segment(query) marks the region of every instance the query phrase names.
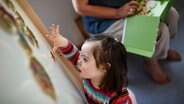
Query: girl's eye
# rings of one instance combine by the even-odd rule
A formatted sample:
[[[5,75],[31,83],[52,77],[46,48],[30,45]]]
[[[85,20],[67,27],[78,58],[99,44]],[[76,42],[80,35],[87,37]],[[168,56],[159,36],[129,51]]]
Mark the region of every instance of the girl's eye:
[[[84,62],[85,62],[89,61],[85,58],[83,58]]]
[[[78,59],[83,60],[85,62],[89,61],[88,60],[87,57],[83,56],[85,55],[80,54]]]

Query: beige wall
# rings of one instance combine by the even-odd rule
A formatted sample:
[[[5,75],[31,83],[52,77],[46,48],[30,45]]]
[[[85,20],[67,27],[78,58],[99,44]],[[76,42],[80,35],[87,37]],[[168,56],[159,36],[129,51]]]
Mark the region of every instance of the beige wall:
[[[28,0],[31,5],[41,19],[45,25],[45,26],[49,27],[50,25],[54,23],[55,24],[59,24],[60,26],[62,35],[69,39],[70,40],[76,45],[80,45],[84,40],[83,36],[82,36],[77,27],[74,21],[74,20],[77,16],[77,15],[74,10],[72,5],[72,1],[70,0]]]

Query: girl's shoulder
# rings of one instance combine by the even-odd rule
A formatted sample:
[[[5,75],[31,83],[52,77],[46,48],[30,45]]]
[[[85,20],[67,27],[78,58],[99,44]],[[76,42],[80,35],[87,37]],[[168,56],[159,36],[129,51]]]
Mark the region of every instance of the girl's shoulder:
[[[129,96],[128,91],[125,92],[117,94],[114,95],[110,100],[110,104],[132,104],[132,102]]]
[[[84,92],[88,100],[93,100],[95,102],[100,102],[105,104],[105,103],[109,102],[110,99],[113,95],[113,93],[110,93],[103,90],[97,89],[92,85],[91,80],[87,79],[83,79],[83,81],[84,87],[83,85],[84,89]]]
[[[84,88],[84,92],[88,100],[88,101],[99,102],[107,104],[132,104],[132,101],[130,97],[129,96],[128,90],[126,88],[122,90],[122,93],[110,92],[105,91],[98,89],[94,88],[94,87],[91,82],[91,80],[87,79],[83,79]],[[111,102],[111,103],[108,102],[112,101]]]

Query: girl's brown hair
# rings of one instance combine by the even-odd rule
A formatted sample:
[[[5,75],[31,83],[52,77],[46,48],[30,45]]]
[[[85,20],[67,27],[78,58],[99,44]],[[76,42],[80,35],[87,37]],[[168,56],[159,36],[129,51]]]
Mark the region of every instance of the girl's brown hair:
[[[93,36],[89,38],[86,42],[99,42],[100,44],[95,46],[93,50],[93,54],[96,61],[96,64],[99,69],[100,64],[101,65],[105,68],[106,72],[106,74],[102,80],[100,85],[98,86],[102,89],[110,91],[116,91],[118,92],[122,90],[122,88],[126,87],[127,85],[128,80],[127,79],[127,53],[125,48],[124,45],[117,41],[113,38],[109,36],[99,35],[97,36]]]

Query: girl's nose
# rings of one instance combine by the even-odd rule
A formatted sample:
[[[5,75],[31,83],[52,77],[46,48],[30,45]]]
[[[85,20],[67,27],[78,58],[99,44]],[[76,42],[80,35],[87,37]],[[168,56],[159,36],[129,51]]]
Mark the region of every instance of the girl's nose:
[[[82,63],[79,59],[77,62],[77,66],[79,67],[83,64]]]

